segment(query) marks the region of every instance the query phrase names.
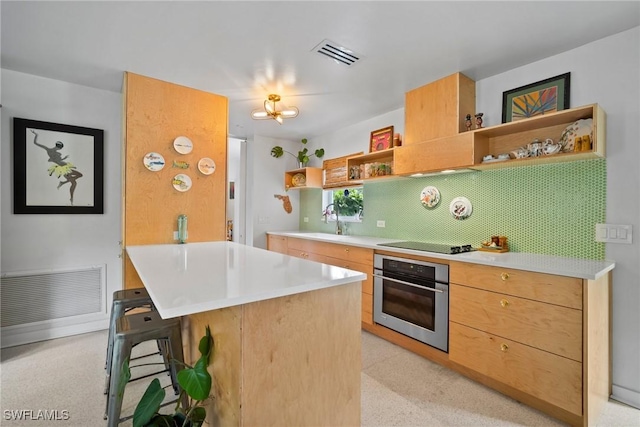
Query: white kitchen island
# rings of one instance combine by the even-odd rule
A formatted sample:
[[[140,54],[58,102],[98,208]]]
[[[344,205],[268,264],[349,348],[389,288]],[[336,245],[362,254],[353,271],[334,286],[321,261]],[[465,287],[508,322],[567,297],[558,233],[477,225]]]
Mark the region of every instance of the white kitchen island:
[[[136,270],[163,318],[182,317],[185,360],[194,362],[198,357],[197,346],[206,326],[210,326],[215,345],[210,371],[214,379],[212,398],[207,408],[209,425],[329,425],[333,426],[360,425],[360,372],[361,368],[360,333],[361,281],[367,277],[363,273],[309,261],[235,243],[222,241],[218,242],[133,246],[127,247],[127,252]]]

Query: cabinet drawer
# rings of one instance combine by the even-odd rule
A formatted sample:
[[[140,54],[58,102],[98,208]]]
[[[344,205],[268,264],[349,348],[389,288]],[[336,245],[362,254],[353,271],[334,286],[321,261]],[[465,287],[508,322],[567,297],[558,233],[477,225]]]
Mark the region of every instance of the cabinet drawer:
[[[327,256],[362,264],[373,265],[373,250],[371,249],[357,247],[346,245],[317,241],[293,238],[289,238],[288,247],[307,252],[311,252]]]
[[[582,364],[578,362],[467,327],[451,321],[450,326],[449,360],[464,366],[529,394],[578,415],[582,415]]]
[[[326,257],[323,255],[318,254],[297,249],[293,249],[289,248],[287,252],[287,255],[321,263],[325,263]]]
[[[476,264],[456,262],[450,262],[450,282],[463,285],[520,297],[578,309],[582,309],[582,279],[575,278],[497,267],[485,266]]]
[[[267,246],[268,244],[268,250],[286,254],[288,250],[288,246],[287,237],[283,236],[273,235],[268,235]]]
[[[578,361],[582,361],[582,311],[578,310],[463,286],[452,284],[450,288],[450,320],[470,327],[506,338],[565,357]]]

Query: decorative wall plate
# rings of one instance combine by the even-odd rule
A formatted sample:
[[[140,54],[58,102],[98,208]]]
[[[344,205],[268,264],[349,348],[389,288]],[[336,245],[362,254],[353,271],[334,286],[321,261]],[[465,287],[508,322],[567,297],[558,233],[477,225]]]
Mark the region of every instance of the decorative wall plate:
[[[298,174],[293,175],[291,181],[293,186],[296,187],[305,186],[306,184],[306,177],[305,175],[301,173],[296,173]]]
[[[173,178],[172,183],[173,187],[178,191],[182,192],[186,192],[187,191],[191,188],[192,184],[191,178],[188,175],[184,174],[178,174]]]
[[[205,175],[210,175],[214,173],[216,168],[215,162],[210,158],[206,157],[199,160],[198,165],[198,170]]]
[[[188,137],[184,136],[180,136],[176,138],[175,139],[173,145],[175,150],[179,153],[182,154],[187,154],[191,152],[193,148],[193,144],[192,142]]]
[[[143,159],[144,166],[149,170],[154,172],[162,169],[165,165],[165,161],[164,157],[160,154],[155,152],[150,152],[145,155]]]
[[[423,206],[428,208],[432,208],[438,205],[440,201],[440,194],[439,190],[435,187],[431,186],[427,186],[422,190],[420,198],[421,202]]]
[[[462,220],[467,218],[471,215],[472,211],[472,206],[470,201],[465,197],[458,197],[454,198],[450,204],[450,212],[453,217],[458,220]]]
[[[580,119],[565,128],[558,143],[562,146],[562,152],[570,152],[574,151],[575,142],[575,138],[584,135],[589,135],[592,142],[593,140],[593,119]]]

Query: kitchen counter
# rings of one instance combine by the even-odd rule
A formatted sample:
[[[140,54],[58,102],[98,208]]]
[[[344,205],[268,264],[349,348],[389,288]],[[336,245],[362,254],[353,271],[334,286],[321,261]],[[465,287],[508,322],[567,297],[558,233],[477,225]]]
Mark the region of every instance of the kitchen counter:
[[[365,280],[367,275],[359,272],[309,261],[231,242],[220,241],[199,243],[127,246],[127,253],[162,317],[171,318],[285,296]]]
[[[380,246],[377,244],[395,242],[408,239],[395,239],[348,235],[337,235],[326,233],[290,231],[292,232],[270,232],[266,234],[344,244],[373,249],[378,251],[393,252],[399,254],[407,254],[432,258],[464,262],[536,272],[593,280],[600,278],[615,267],[615,262],[607,260],[603,261],[554,256],[538,254],[511,252],[501,253],[494,253],[479,251],[452,255]]]
[[[162,317],[181,317],[185,362],[193,365],[200,356],[198,345],[206,327],[210,327],[214,342],[213,358],[208,370],[215,379],[210,398],[205,402],[208,424],[233,426],[248,425],[316,425],[349,426],[360,425],[361,346],[360,341],[361,281],[367,278],[363,273],[310,261],[231,242],[215,242],[135,246],[127,246],[127,253]],[[296,402],[286,406],[282,402]]]

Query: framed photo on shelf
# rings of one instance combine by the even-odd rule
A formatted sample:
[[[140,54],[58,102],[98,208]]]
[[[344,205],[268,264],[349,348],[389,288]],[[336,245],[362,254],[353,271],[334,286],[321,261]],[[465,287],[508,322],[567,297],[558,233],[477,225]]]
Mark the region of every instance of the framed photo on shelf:
[[[551,78],[503,92],[502,115],[502,123],[512,122],[529,118],[570,108],[570,73],[566,73]]]
[[[15,214],[104,214],[103,189],[104,162],[103,158],[104,130],[17,118],[13,118],[14,182],[14,203],[13,210]]]
[[[370,141],[370,152],[375,152],[385,150],[393,147],[393,138],[394,134],[393,132],[394,126],[389,126],[384,128],[371,132]]]

